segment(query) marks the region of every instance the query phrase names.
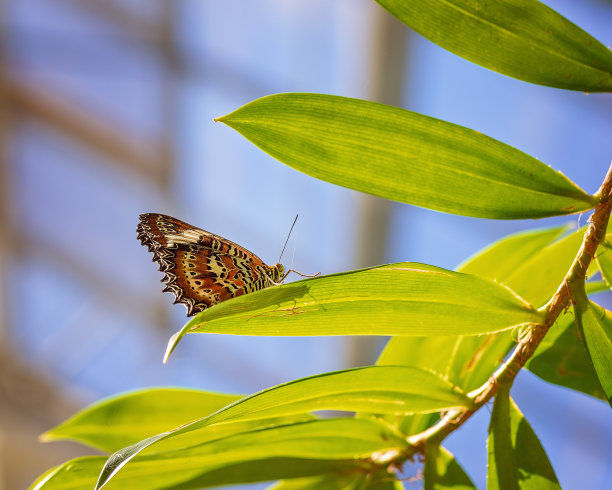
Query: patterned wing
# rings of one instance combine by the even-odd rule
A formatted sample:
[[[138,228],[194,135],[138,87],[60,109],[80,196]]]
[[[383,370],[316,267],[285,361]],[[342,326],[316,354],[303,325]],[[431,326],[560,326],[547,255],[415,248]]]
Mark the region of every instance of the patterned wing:
[[[148,213],[140,216],[140,222],[137,228],[137,236],[153,255],[153,260],[159,264],[159,270],[165,273],[162,280],[166,285],[163,292],[172,292],[175,296],[175,303],[185,304],[188,317],[222,301],[264,288],[279,282],[284,272],[282,265],[268,266],[259,258],[244,248],[219,236],[192,226],[175,218],[160,214]]]

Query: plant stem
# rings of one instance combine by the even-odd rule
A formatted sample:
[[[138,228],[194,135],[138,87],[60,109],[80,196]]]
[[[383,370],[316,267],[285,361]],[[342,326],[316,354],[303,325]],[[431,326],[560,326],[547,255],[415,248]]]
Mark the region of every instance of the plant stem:
[[[584,293],[584,283],[588,269],[599,245],[605,238],[607,226],[612,208],[612,163],[597,194],[599,202],[589,220],[589,225],[580,248],[566,276],[549,302],[540,309],[547,315],[544,324],[535,324],[525,331],[511,355],[493,374],[485,384],[468,394],[474,403],[468,411],[454,410],[443,416],[439,422],[422,432],[408,438],[411,448],[396,459],[395,464],[400,464],[418,453],[424,454],[427,443],[438,443],[464,423],[496,394],[500,384],[512,384],[519,371],[532,356],[545,335],[561,313],[573,303],[573,297]]]

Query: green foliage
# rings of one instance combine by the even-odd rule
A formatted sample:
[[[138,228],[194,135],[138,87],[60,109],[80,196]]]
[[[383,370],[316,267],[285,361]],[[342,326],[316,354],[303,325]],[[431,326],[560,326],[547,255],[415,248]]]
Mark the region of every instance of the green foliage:
[[[276,159],[311,176],[333,183],[390,199],[441,211],[475,217],[503,219],[534,218],[569,214],[591,208],[598,202],[564,176],[533,157],[473,130],[402,109],[366,101],[328,95],[289,93],[269,96],[256,100],[217,120],[228,125]]]
[[[510,386],[502,384],[499,388],[493,408],[489,430],[488,449],[488,468],[487,489],[502,490],[523,489],[527,490],[560,489],[556,476],[547,456],[536,435],[518,408],[509,396]]]
[[[427,445],[426,452],[427,456],[424,469],[425,490],[441,490],[447,488],[455,490],[467,490],[476,488],[468,476],[457,462],[454,457],[449,451],[435,443]]]
[[[612,245],[603,239],[612,205],[612,182],[605,180],[598,195],[588,195],[569,179],[534,158],[478,132],[401,109],[365,101],[318,94],[283,94],[260,98],[219,119],[281,162],[319,179],[402,202],[474,217],[503,219],[548,217],[595,209],[590,227],[572,231],[565,227],[536,230],[505,237],[467,260],[455,271],[407,262],[314,278],[273,287],[218,304],[193,318],[169,342],[165,360],[185,334],[199,332],[244,335],[393,335],[375,366],[321,374],[276,386],[247,397],[180,389],[158,388],[120,395],[92,405],[43,435],[44,440],[69,439],[113,454],[74,459],[41,475],[31,489],[122,488],[186,489],[275,480],[274,489],[401,489],[397,470],[417,453],[425,457],[424,488],[474,488],[473,482],[440,442],[495,395],[489,431],[488,488],[560,488],[555,473],[535,433],[509,395],[516,372],[524,366],[544,380],[608,401],[612,390],[612,313],[593,303],[588,295],[607,289],[612,282]],[[478,1],[460,0],[450,2],[377,0],[393,15],[436,43],[473,62],[521,80],[561,88],[586,91],[612,91],[612,52],[547,6],[533,0]],[[314,414],[324,409],[358,413],[326,418]],[[605,281],[584,282],[598,267]]]
[[[146,438],[171,429],[200,418],[205,414],[214,412],[241,398],[239,395],[229,395],[205,392],[197,390],[174,388],[153,388],[124,394],[95,403],[41,436],[42,441],[63,440],[74,440],[104,451],[115,451]]]
[[[398,263],[304,280],[265,289],[221,303],[203,312],[187,323],[171,340],[167,350],[166,359],[185,334],[199,332],[241,335],[279,335],[294,336],[317,335],[470,335],[488,333],[511,328],[519,324],[543,322],[544,316],[506,287],[478,276],[459,273],[423,264],[413,263]],[[484,314],[488,318],[485,324],[482,320]],[[369,284],[365,290],[363,284]]]
[[[444,48],[468,60],[505,75],[529,82],[559,88],[590,92],[612,91],[612,52],[597,40],[552,9],[537,1],[529,0],[482,1],[472,0],[455,0],[451,2],[431,0],[375,0],[382,6],[412,29]]]
[[[527,369],[544,380],[562,386],[605,400],[606,398],[591,361],[580,338],[577,326],[574,321],[575,313],[571,310],[560,317],[556,324],[552,327],[540,345],[537,351],[526,365]]]
[[[588,299],[585,295],[577,298],[575,309],[576,315],[576,320],[583,338],[589,356],[602,388],[608,400],[612,405],[612,312],[606,310]]]

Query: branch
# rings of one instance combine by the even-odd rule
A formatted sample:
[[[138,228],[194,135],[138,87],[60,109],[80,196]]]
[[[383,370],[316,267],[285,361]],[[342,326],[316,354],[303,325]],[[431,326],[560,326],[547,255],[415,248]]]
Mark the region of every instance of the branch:
[[[612,208],[612,163],[597,194],[599,201],[589,221],[589,225],[580,248],[566,276],[549,302],[541,310],[547,314],[544,324],[533,325],[525,331],[508,360],[504,362],[482,386],[469,394],[473,401],[472,408],[466,411],[454,410],[443,416],[439,422],[422,432],[408,438],[411,448],[402,454],[394,463],[399,465],[417,453],[424,454],[427,443],[439,443],[447,436],[462,425],[495,395],[500,384],[511,384],[520,370],[532,356],[546,334],[561,313],[573,303],[573,297],[584,291],[584,283],[588,269],[599,245],[605,238],[607,226]]]

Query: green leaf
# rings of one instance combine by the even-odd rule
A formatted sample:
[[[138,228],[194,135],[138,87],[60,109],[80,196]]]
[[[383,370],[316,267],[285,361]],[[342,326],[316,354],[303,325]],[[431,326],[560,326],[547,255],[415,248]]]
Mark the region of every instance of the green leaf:
[[[130,466],[128,471],[123,472],[104,487],[109,489],[132,490],[139,490],[147,488],[164,489],[208,488],[224,485],[240,484],[270,481],[281,477],[287,478],[316,475],[323,473],[336,474],[340,477],[363,479],[363,473],[369,469],[369,465],[359,461],[317,460],[281,457],[250,460],[234,463],[204,464],[196,471],[188,475],[181,473],[181,468],[169,464],[164,471],[157,471],[148,463],[140,467]],[[106,458],[101,456],[91,456],[71,460],[46,472],[33,483],[29,490],[78,490],[94,488]],[[158,470],[165,462],[157,461]]]
[[[605,281],[598,281],[592,280],[594,281],[589,281],[585,283],[585,288],[586,292],[589,296],[593,294],[609,291],[611,286]]]
[[[506,236],[481,250],[458,266],[457,270],[462,272],[479,275],[503,282],[507,282],[507,278],[513,276],[515,270],[558,239],[568,230],[569,226],[559,226],[557,227],[546,228],[524,231]]]
[[[81,490],[85,488],[93,488],[106,459],[104,456],[86,456],[74,459],[50,469],[35,480],[28,490]]]
[[[487,489],[521,490],[561,489],[557,478],[545,452],[532,428],[509,396],[510,385],[500,384],[494,403],[489,430],[488,447],[488,460]]]
[[[561,237],[562,232],[568,230],[567,226],[559,228],[536,230],[511,235],[500,240],[460,266],[460,271],[483,276],[506,285],[526,299],[532,304],[540,306],[548,301],[566,274],[580,245],[582,233],[573,232]],[[467,391],[475,389],[487,380],[493,371],[502,361],[510,349],[516,345],[516,332],[511,331],[480,337],[463,337],[458,340],[449,359],[449,365],[446,371],[452,380]]]
[[[574,308],[576,315],[576,321],[579,327],[588,353],[600,383],[605,393],[609,403],[612,405],[612,312],[590,301],[586,296],[578,295],[573,299],[576,301]]]
[[[469,477],[458,463],[450,452],[437,444],[428,444],[426,452],[424,471],[424,490],[440,490],[444,489],[461,490],[474,489],[476,488]]]
[[[268,490],[360,490],[363,488],[364,481],[368,476],[356,474],[341,474],[331,473],[333,474],[316,475],[318,476],[282,480],[269,487]]]
[[[393,200],[445,212],[477,217],[503,219],[532,218],[570,214],[590,209],[598,203],[597,198],[586,193],[563,175],[533,157],[473,130],[405,110],[367,101],[320,94],[289,93],[269,96],[256,100],[217,120],[227,124],[264,151],[285,164],[321,180]]]
[[[574,322],[574,313],[566,313],[559,318],[546,335],[533,356],[527,363],[525,367],[545,381],[569,388],[605,400],[605,395],[598,380],[591,361],[578,334],[578,330]]]
[[[117,486],[125,479],[133,480],[137,474],[156,478],[158,489],[163,482],[167,486],[180,484],[180,488],[198,488],[210,480],[208,472],[222,465],[243,464],[249,461],[259,461],[261,469],[257,478],[264,472],[267,480],[272,479],[307,476],[311,475],[294,463],[294,474],[288,474],[287,469],[276,466],[264,468],[262,461],[276,458],[289,458],[299,460],[320,460],[319,473],[325,473],[334,468],[324,462],[335,461],[343,463],[344,469],[351,468],[363,472],[364,468],[374,468],[407,449],[408,444],[404,438],[396,435],[384,426],[373,421],[350,418],[337,418],[311,421],[250,431],[170,451],[158,451],[144,455],[124,466],[122,472],[117,472],[118,466],[117,454],[110,458],[102,472],[96,488],[102,488],[112,478]],[[245,473],[243,477],[255,482],[252,476]]]
[[[278,481],[275,485],[268,487],[268,490],[374,490],[404,490],[403,485],[396,478],[395,474],[383,469],[369,473],[361,473],[353,472],[352,474],[342,473],[336,473],[320,475],[312,477]]]
[[[75,440],[99,449],[112,452],[164,431],[170,430],[208,415],[241,398],[241,396],[212,393],[203,391],[177,388],[153,388],[114,396],[93,404],[76,414],[66,421],[41,436],[41,441],[66,440]]]
[[[268,288],[223,302],[199,314],[169,341],[165,359],[185,334],[198,332],[243,335],[303,336],[309,335],[472,335],[508,329],[521,324],[543,322],[543,315],[503,286],[479,277],[416,263],[400,263],[319,277]]]
[[[270,481],[280,478],[286,478],[290,481],[305,479],[317,479],[322,474],[330,475],[330,481],[334,476],[341,481],[362,480],[362,474],[368,470],[368,466],[360,461],[317,460],[300,458],[261,458],[237,462],[202,467],[201,474],[189,481],[179,486],[180,489],[218,487],[224,485],[245,484]]]
[[[610,241],[612,241],[612,235],[606,235],[606,241],[602,242],[598,248],[596,258],[597,263],[602,276],[604,280],[605,280],[609,287],[612,287],[612,248],[610,245]]]
[[[515,343],[515,334],[511,331],[485,336],[442,337],[394,337],[390,339],[378,360],[378,365],[407,365],[431,370],[442,374],[450,381],[460,386],[467,392],[476,388],[486,381]],[[462,272],[481,275],[505,283],[518,267],[541,253],[565,231],[567,227],[557,227],[518,233],[505,237],[479,252],[458,268]],[[435,422],[434,416],[425,415],[405,416],[398,427],[406,434],[414,434],[422,431]],[[536,281],[545,280],[537,277],[531,279]]]
[[[544,4],[533,0],[511,0],[488,2],[477,2],[473,0],[454,0],[450,2],[431,0],[377,0],[379,4],[408,26],[438,45],[468,60],[495,71],[528,82],[559,88],[591,92],[612,91],[612,52],[590,35]]]
[[[535,254],[514,269],[512,273],[505,278],[504,283],[536,307],[540,307],[550,300],[565,277],[573,262],[583,241],[586,226],[571,232],[541,249]]]
[[[276,386],[245,398],[205,418],[172,431],[157,435],[117,452],[109,458],[101,482],[105,481],[137,454],[155,445],[158,452],[164,450],[167,442],[171,443],[170,449],[187,445],[174,438],[188,436],[189,445],[198,445],[198,438],[209,441],[208,431],[226,425],[230,422],[245,422],[261,420],[272,417],[296,415],[319,410],[337,410],[388,413],[424,413],[471,406],[471,401],[463,392],[433,373],[403,366],[378,366],[352,369],[309,377]]]

